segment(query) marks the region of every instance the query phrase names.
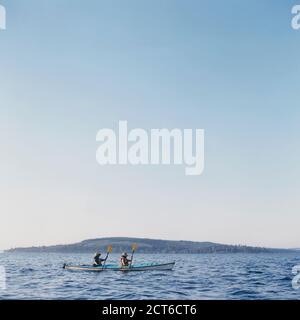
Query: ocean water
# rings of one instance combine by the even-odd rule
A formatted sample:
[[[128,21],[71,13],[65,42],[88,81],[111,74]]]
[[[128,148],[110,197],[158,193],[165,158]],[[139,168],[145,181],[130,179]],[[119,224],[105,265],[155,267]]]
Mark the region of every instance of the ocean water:
[[[293,289],[292,284],[293,275],[292,268],[300,263],[300,251],[299,254],[292,253],[260,254],[220,254],[176,255],[169,254],[159,255],[149,255],[135,254],[136,263],[149,262],[162,262],[177,261],[173,271],[122,272],[109,271],[97,273],[93,272],[67,271],[62,268],[64,262],[75,264],[85,264],[91,262],[91,255],[85,254],[24,253],[20,254],[6,253],[0,254],[0,266],[5,267],[6,273],[6,289],[0,288],[0,299],[90,299],[94,300],[113,299],[265,299],[300,299],[300,290]],[[118,262],[118,255],[111,255],[109,263]]]

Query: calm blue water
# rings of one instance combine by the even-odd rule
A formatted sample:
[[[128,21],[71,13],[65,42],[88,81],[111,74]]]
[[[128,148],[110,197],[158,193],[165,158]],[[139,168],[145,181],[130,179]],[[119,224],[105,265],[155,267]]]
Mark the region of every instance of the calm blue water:
[[[68,271],[61,268],[64,262],[77,264],[82,263],[87,263],[91,260],[91,256],[86,254],[18,254],[0,254],[0,265],[5,265],[7,276],[7,290],[0,290],[0,299],[138,299],[300,299],[300,290],[293,290],[291,283],[293,276],[291,271],[293,266],[300,264],[300,251],[298,255],[293,253],[283,254],[213,254],[191,255],[136,255],[136,262],[160,262],[177,261],[174,271],[153,271],[132,273],[114,272],[104,272],[100,273]],[[110,262],[118,261],[118,257],[112,255]]]

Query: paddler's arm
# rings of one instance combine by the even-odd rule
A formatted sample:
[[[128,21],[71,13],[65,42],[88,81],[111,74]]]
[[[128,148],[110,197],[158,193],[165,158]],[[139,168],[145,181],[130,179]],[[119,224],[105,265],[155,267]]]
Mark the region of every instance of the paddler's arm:
[[[109,253],[107,253],[105,258],[103,259],[102,260],[102,261],[106,261],[108,257]]]

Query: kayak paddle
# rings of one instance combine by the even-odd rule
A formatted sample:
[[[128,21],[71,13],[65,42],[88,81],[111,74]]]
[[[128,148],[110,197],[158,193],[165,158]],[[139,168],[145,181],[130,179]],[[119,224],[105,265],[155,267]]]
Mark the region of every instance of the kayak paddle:
[[[109,253],[113,252],[112,251],[112,247],[110,244],[107,248],[107,254],[105,260],[103,264],[103,267],[101,268],[104,268],[106,261],[109,255]]]
[[[132,253],[130,261],[130,266],[129,267],[133,266],[132,265],[133,257],[134,253],[138,246],[136,245],[138,244],[132,244],[131,249],[132,247]]]

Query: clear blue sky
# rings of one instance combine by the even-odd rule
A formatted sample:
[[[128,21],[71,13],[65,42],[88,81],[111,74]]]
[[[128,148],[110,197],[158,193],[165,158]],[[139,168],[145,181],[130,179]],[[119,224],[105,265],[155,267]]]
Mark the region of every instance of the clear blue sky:
[[[0,248],[70,242],[101,236],[130,236],[207,241],[281,247],[300,247],[299,152],[300,32],[291,28],[291,9],[296,1],[280,0],[225,1],[141,0],[116,1],[82,0],[0,0],[7,10],[7,31],[0,31],[0,200]],[[205,170],[202,176],[186,177],[183,168],[162,166],[156,167],[100,167],[95,160],[97,130],[106,127],[115,128],[119,120],[127,120],[131,128],[205,128]]]

